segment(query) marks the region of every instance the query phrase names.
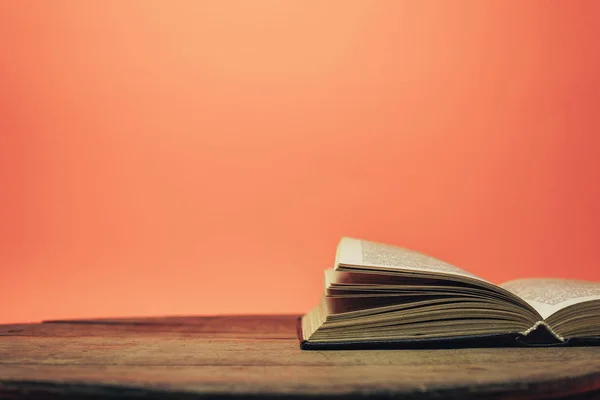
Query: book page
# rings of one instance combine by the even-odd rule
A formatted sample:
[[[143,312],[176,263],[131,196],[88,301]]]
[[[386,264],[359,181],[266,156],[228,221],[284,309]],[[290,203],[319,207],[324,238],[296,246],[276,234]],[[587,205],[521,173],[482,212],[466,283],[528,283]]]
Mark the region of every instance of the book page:
[[[600,282],[545,278],[539,278],[537,279],[520,279],[507,282],[499,286],[519,296],[533,306],[544,319],[561,309],[577,303],[593,300],[600,300]]]
[[[350,238],[343,238],[338,246],[338,251],[336,259],[336,267],[340,265],[381,267],[380,269],[393,271],[394,270],[409,270],[430,273],[437,273],[448,274],[473,278],[483,281],[484,280],[462,269],[437,259],[418,252],[395,246],[385,244]]]

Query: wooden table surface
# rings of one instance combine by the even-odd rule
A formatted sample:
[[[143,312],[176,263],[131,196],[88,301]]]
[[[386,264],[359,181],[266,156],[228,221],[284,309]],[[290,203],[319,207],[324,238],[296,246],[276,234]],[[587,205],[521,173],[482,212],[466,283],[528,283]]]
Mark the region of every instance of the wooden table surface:
[[[600,398],[600,347],[554,348],[497,348],[434,350],[300,351],[296,335],[296,316],[232,316],[228,317],[182,317],[49,322],[40,324],[0,325],[0,398],[104,397],[125,398],[225,398],[243,396],[278,397],[290,394],[297,398],[359,398],[367,395],[376,398],[555,398]]]

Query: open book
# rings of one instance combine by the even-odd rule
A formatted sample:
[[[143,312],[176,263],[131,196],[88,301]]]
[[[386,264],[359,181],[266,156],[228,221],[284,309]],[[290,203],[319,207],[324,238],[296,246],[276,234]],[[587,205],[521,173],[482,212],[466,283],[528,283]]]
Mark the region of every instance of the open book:
[[[343,237],[338,246],[334,269],[325,270],[325,292],[318,306],[303,316],[298,326],[302,349],[324,349],[402,347],[429,347],[531,345],[600,344],[600,283],[557,279],[519,279],[496,285],[452,265],[417,252],[394,246]]]

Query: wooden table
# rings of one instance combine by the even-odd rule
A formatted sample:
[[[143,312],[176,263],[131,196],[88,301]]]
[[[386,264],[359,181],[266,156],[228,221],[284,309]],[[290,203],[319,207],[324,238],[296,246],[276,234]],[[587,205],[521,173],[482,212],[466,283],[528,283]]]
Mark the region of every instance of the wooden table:
[[[299,349],[295,327],[297,316],[236,316],[232,317],[189,317],[55,322],[21,325],[0,325],[0,398],[103,397],[126,398],[225,398],[243,396],[278,397],[290,394],[297,398],[360,398],[368,395],[377,398],[544,398],[556,396],[575,398],[600,398],[600,347],[558,348],[496,348],[439,350],[303,351]]]

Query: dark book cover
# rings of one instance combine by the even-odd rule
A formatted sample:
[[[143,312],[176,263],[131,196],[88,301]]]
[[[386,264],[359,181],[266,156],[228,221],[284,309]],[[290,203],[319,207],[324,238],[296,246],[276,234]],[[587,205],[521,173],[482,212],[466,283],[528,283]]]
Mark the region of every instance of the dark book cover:
[[[356,350],[379,349],[443,349],[501,347],[531,347],[600,345],[600,337],[586,338],[574,338],[561,341],[554,336],[542,323],[526,335],[516,332],[501,334],[462,336],[435,338],[411,339],[393,340],[355,341],[344,341],[323,343],[319,342],[311,342],[303,338],[301,317],[297,319],[297,333],[301,349],[306,350]]]

